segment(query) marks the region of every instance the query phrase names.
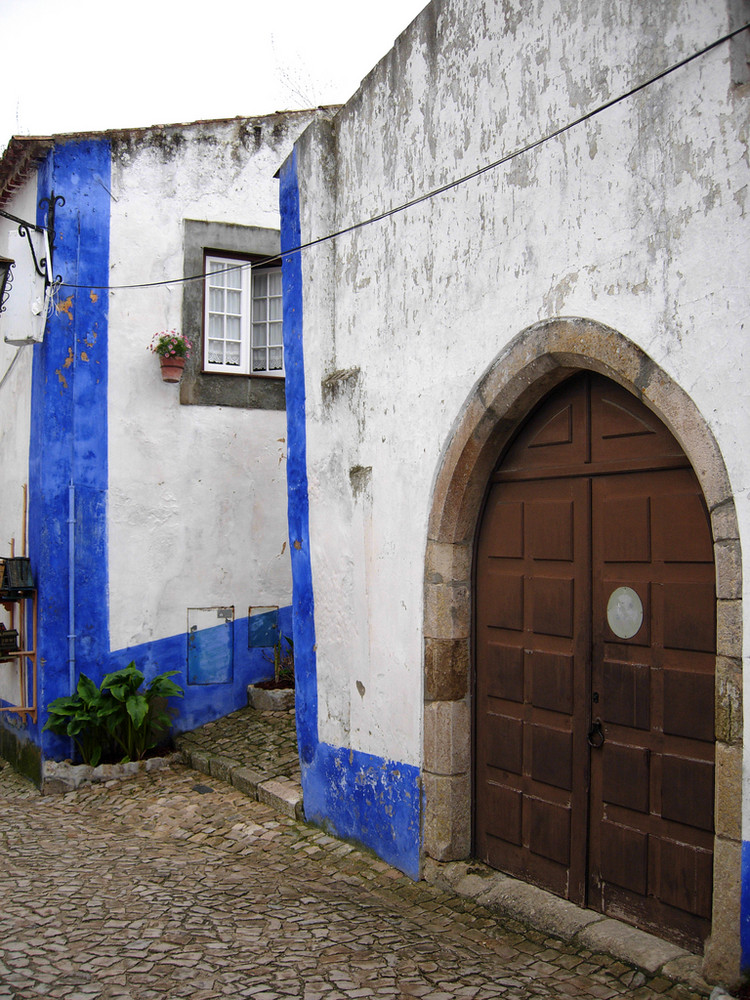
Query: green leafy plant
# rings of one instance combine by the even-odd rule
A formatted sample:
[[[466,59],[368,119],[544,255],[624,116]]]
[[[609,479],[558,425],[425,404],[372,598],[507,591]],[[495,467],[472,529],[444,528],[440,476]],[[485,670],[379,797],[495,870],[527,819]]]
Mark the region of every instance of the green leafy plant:
[[[192,343],[188,341],[184,334],[178,332],[173,329],[170,331],[162,331],[153,335],[149,350],[160,356],[167,357],[190,357],[192,347]]]
[[[171,724],[170,714],[166,707],[168,697],[184,697],[183,689],[170,679],[177,671],[165,672],[154,678],[145,689],[141,690],[145,677],[132,661],[128,666],[105,676],[99,687],[84,674],[80,676],[75,694],[53,700],[47,707],[49,717],[44,727],[59,735],[72,737],[84,762],[95,766],[105,758],[118,758],[123,762],[142,759],[146,752],[154,747],[167,732]]]
[[[274,681],[277,686],[293,687],[295,678],[294,673],[294,644],[292,639],[281,633],[273,647],[273,657],[266,655],[266,659],[274,664]]]

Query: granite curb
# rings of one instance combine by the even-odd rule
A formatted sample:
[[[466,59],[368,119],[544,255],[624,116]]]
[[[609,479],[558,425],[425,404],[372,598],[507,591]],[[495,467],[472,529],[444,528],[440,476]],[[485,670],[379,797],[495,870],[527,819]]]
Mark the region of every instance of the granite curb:
[[[702,957],[622,922],[591,910],[586,910],[536,887],[520,881],[475,861],[437,862],[427,858],[424,865],[423,877],[431,885],[473,901],[504,918],[514,920],[558,939],[569,945],[605,955],[634,968],[646,978],[663,977],[666,983],[686,986],[698,994],[708,997],[713,989],[702,977]]]
[[[295,781],[287,776],[254,770],[236,759],[183,745],[181,751],[183,761],[194,770],[231,785],[252,799],[268,805],[289,818],[304,821],[302,794],[301,786]]]
[[[62,794],[75,790],[84,784],[106,782],[128,778],[143,772],[152,772],[175,763],[184,763],[184,755],[180,750],[168,755],[123,763],[93,765],[83,764],[74,764],[68,760],[63,761],[47,760],[43,762],[40,791],[43,795]]]

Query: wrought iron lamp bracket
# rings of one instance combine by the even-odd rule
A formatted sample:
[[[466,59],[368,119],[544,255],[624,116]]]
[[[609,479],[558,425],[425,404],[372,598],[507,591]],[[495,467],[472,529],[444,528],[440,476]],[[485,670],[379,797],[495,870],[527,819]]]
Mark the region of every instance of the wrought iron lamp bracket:
[[[62,275],[53,276],[53,255],[55,248],[55,212],[57,206],[62,206],[66,203],[64,197],[51,192],[49,198],[42,198],[39,202],[39,208],[47,208],[47,226],[39,226],[16,217],[0,209],[0,215],[18,224],[18,234],[27,240],[37,274],[45,280],[45,291],[50,285],[62,282]],[[31,229],[42,234],[46,245],[46,256],[38,258],[30,235]]]

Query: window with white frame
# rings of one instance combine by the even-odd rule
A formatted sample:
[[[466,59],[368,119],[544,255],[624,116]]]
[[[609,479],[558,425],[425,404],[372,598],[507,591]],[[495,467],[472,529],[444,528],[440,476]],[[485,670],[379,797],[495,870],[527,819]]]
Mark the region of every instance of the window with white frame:
[[[282,305],[281,267],[251,269],[248,261],[216,255],[205,255],[204,371],[275,376],[283,376]]]

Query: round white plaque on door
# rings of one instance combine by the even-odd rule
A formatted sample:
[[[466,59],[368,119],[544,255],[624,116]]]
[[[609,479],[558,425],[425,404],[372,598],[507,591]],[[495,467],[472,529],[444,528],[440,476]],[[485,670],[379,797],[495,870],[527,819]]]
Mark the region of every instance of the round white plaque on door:
[[[609,599],[607,607],[607,618],[610,629],[618,637],[622,639],[629,639],[636,635],[640,629],[643,622],[643,605],[638,595],[631,587],[619,587],[614,590]]]

